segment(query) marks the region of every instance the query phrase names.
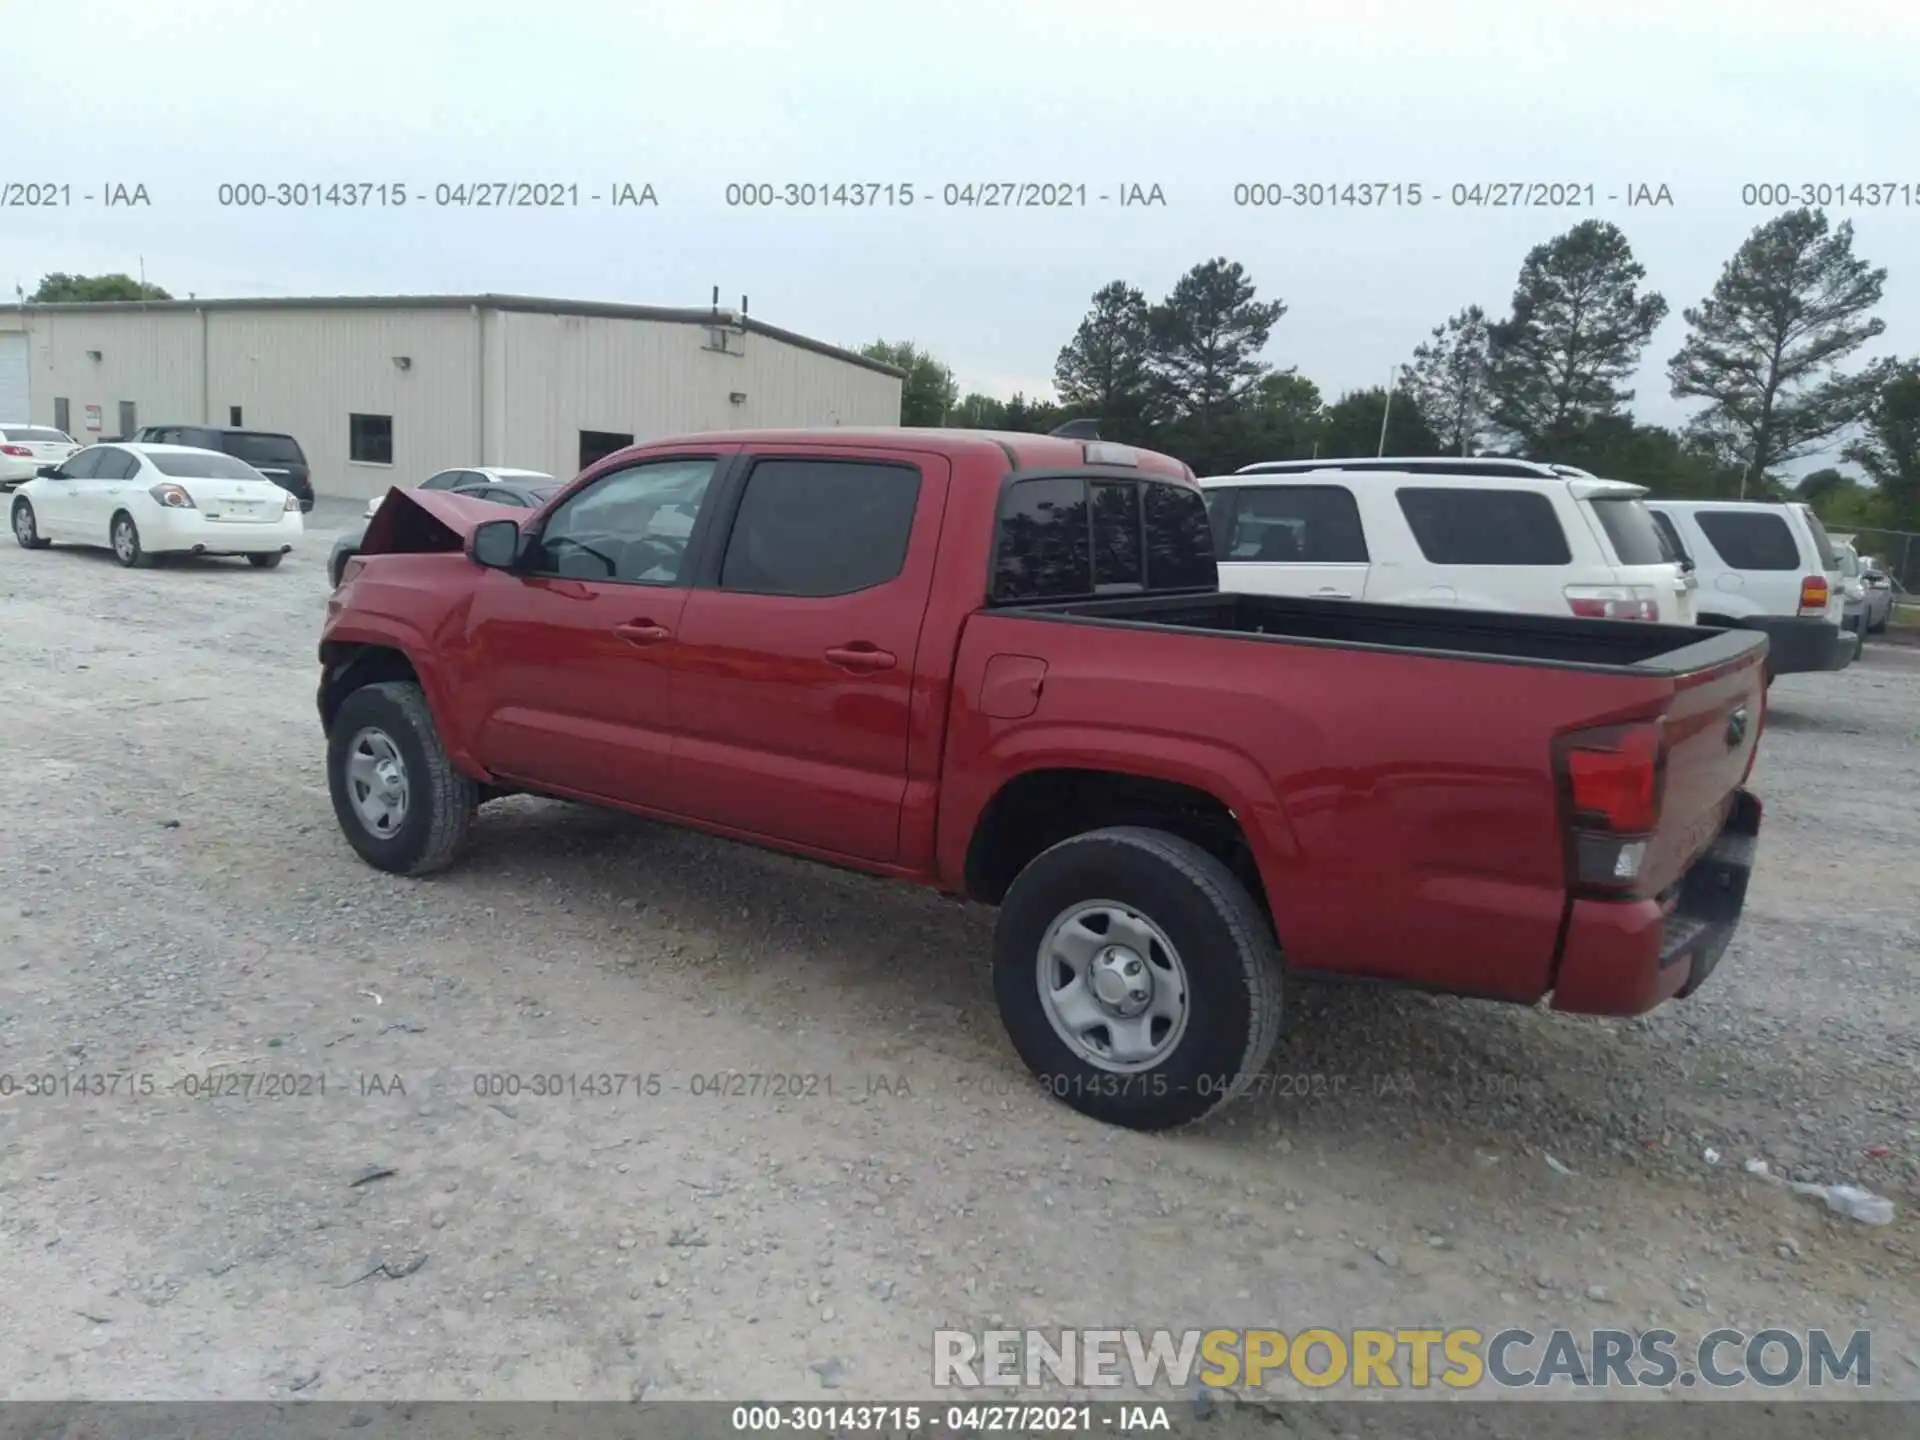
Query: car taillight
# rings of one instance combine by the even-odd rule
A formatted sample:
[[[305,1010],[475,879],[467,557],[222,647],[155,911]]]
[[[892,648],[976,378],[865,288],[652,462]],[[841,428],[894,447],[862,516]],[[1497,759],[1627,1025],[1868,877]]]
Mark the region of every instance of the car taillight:
[[[1656,592],[1650,587],[1628,586],[1568,586],[1564,592],[1572,614],[1584,618],[1659,622],[1660,612]]]
[[[290,512],[298,511],[301,506],[300,497],[295,493],[289,491],[286,495],[284,509]]]
[[[166,508],[196,508],[190,494],[178,484],[164,482],[152,486],[148,492],[153,499]]]
[[[1569,839],[1570,879],[1581,888],[1615,894],[1630,893],[1638,884],[1650,834],[1658,827],[1667,764],[1663,723],[1655,720],[1577,732],[1559,738],[1555,748],[1556,769],[1560,777]]]
[[[1825,576],[1808,576],[1802,579],[1799,601],[1799,611],[1801,615],[1817,614],[1825,612],[1831,597],[1830,583]]]
[[[32,458],[34,453],[29,447],[13,444],[0,445],[0,453],[19,458]]]

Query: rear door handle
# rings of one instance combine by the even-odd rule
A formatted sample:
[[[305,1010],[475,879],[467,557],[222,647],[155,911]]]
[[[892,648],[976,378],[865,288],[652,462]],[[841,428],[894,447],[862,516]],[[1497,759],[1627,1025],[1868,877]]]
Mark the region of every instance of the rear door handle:
[[[670,633],[666,628],[648,620],[642,620],[614,626],[613,633],[630,644],[641,646],[660,643],[670,639]]]
[[[857,642],[851,645],[831,648],[824,653],[829,662],[841,668],[858,673],[868,673],[890,669],[897,663],[895,655],[866,642]]]

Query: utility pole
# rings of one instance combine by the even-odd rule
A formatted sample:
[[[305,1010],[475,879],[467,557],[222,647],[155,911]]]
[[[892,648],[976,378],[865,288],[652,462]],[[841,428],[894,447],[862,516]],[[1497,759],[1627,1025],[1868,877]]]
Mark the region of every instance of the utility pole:
[[[1376,459],[1384,455],[1392,397],[1397,379],[1397,369],[1390,373],[1383,406],[1383,414]]]

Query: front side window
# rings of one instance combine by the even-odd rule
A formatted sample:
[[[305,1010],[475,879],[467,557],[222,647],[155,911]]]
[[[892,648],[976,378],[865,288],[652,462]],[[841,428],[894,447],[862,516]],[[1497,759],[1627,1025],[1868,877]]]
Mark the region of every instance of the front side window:
[[[831,460],[768,459],[756,463],[749,475],[723,558],[719,584],[722,589],[760,594],[821,597],[850,594],[886,583],[899,575],[903,569],[921,485],[920,471],[908,465]]]
[[[1514,566],[1563,566],[1571,563],[1571,552],[1552,501],[1544,495],[1526,490],[1410,487],[1397,491],[1398,502],[1424,559],[1435,565]]]
[[[681,584],[690,538],[717,463],[713,458],[653,460],[614,471],[574,495],[550,515],[529,553],[527,568],[532,573],[579,579],[662,585]]]
[[[95,478],[97,467],[102,456],[108,452],[97,446],[82,450],[63,463],[61,468],[65,477],[71,479],[88,479]]]

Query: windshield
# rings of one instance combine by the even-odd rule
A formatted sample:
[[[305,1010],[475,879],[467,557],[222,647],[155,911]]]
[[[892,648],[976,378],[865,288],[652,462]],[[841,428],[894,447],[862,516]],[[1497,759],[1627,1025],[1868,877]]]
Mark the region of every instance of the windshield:
[[[1624,566],[1677,563],[1651,513],[1638,497],[1596,498],[1589,502],[1612,546],[1618,563]]]
[[[243,480],[265,482],[266,478],[250,465],[232,456],[210,452],[148,452],[147,459],[164,474],[175,477]]]
[[[296,441],[289,436],[255,432],[229,432],[223,437],[222,448],[230,455],[235,456],[253,465],[305,465],[305,458]]]

